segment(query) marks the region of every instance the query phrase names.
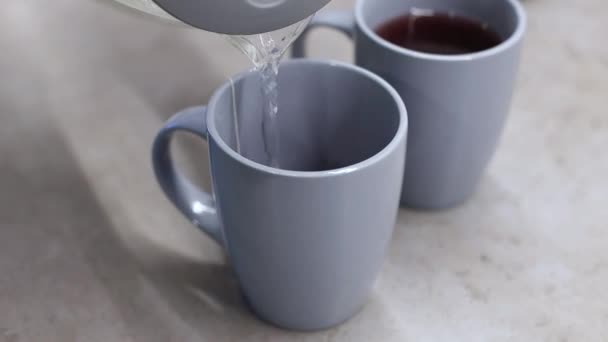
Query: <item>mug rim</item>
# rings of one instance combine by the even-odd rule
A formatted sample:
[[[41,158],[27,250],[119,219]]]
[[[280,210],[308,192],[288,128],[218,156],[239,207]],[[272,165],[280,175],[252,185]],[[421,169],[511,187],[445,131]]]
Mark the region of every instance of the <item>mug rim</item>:
[[[294,65],[319,65],[348,70],[362,75],[370,79],[386,90],[396,104],[399,112],[399,127],[389,142],[381,150],[370,157],[357,163],[336,169],[320,171],[299,171],[274,168],[251,160],[234,151],[221,137],[217,129],[215,122],[216,113],[215,108],[218,104],[221,96],[230,88],[230,81],[225,83],[213,93],[208,105],[207,116],[207,126],[208,134],[223,152],[238,162],[250,168],[260,172],[277,176],[296,178],[323,178],[350,174],[369,167],[386,158],[397,149],[402,139],[406,139],[409,122],[406,107],[398,92],[386,81],[379,76],[363,68],[343,62],[331,60],[309,59],[297,59],[281,63],[280,67]],[[236,82],[252,74],[253,71],[249,70],[232,77],[232,81]]]
[[[527,28],[527,17],[526,12],[522,4],[517,0],[505,0],[513,9],[517,18],[517,25],[514,31],[508,38],[492,48],[470,53],[454,55],[443,55],[417,51],[399,46],[389,42],[379,36],[367,23],[364,18],[364,5],[369,1],[380,1],[378,0],[358,0],[355,7],[355,18],[357,25],[365,34],[368,37],[381,46],[397,53],[407,55],[411,57],[435,61],[454,62],[463,62],[476,60],[485,58],[499,54],[509,49],[521,40]]]

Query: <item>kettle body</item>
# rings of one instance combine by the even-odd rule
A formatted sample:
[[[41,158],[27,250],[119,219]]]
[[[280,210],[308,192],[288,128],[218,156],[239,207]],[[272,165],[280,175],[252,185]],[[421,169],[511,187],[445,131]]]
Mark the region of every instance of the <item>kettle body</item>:
[[[327,4],[331,0],[114,0],[129,6],[157,16],[177,20],[197,28],[218,33],[232,35],[248,35],[269,32],[291,25],[310,16]]]

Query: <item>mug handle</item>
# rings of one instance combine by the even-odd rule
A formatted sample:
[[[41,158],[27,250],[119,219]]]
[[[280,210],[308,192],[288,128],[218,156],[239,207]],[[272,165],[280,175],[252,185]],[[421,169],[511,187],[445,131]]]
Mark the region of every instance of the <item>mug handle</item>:
[[[325,27],[332,28],[343,33],[350,38],[354,40],[355,28],[355,18],[352,10],[332,10],[326,11],[317,14],[299,38],[294,42],[292,50],[292,58],[302,58],[306,57],[305,45],[307,36],[313,28],[320,27]]]
[[[213,197],[212,195],[201,190],[179,172],[176,168],[171,157],[170,144],[174,134],[181,131],[193,134],[207,141],[207,110],[206,106],[188,108],[174,115],[158,133],[154,141],[152,151],[152,164],[158,182],[166,195],[181,212],[196,226],[218,243],[223,246],[222,228]]]

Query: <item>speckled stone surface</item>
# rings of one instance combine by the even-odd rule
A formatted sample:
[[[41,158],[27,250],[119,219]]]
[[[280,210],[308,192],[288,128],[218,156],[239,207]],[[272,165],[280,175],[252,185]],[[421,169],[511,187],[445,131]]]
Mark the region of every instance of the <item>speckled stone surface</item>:
[[[109,6],[105,1],[59,0],[8,0],[0,12],[0,341],[87,341],[278,341],[470,341],[608,341],[608,110],[608,45],[603,43],[608,34],[608,4],[600,0],[528,0],[529,30],[511,118],[500,149],[475,197],[461,207],[438,213],[401,210],[387,261],[370,302],[359,315],[336,329],[310,334],[286,332],[261,323],[246,310],[219,248],[189,225],[164,198],[154,182],[149,163],[149,145],[158,127],[173,111],[206,101],[212,91],[228,76],[248,67],[247,61],[218,37],[153,21]],[[312,55],[348,60],[352,47],[341,35],[323,30],[312,35]],[[207,174],[205,145],[183,138],[178,145],[181,163],[192,174]],[[351,0],[334,0],[332,8],[350,8]],[[203,176],[200,184],[209,185],[208,177]]]

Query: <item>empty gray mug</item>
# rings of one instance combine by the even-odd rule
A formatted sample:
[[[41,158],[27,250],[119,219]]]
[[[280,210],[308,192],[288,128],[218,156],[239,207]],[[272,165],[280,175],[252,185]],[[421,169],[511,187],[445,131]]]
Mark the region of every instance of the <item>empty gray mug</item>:
[[[271,168],[254,161],[266,159],[262,139],[262,100],[259,76],[253,72],[246,72],[234,78],[235,99],[229,82],[217,90],[206,107],[189,108],[171,118],[157,136],[153,148],[153,165],[158,181],[168,197],[187,218],[225,248],[244,295],[251,307],[262,319],[281,327],[298,330],[313,330],[326,328],[342,322],[354,315],[366,301],[379,271],[395,224],[406,152],[407,116],[403,103],[396,91],[381,78],[361,68],[343,63],[299,60],[281,64],[279,79],[279,123],[282,140],[280,161],[287,170]],[[170,156],[170,142],[173,134],[180,131],[188,132],[208,141],[214,196],[198,189],[176,170]],[[236,152],[236,129],[233,118],[233,101],[236,105],[242,156]]]
[[[410,125],[407,160],[401,201],[403,205],[427,209],[439,209],[457,205],[472,195],[495,151],[509,111],[519,60],[520,50],[526,24],[525,12],[518,0],[358,0],[355,11],[328,11],[319,13],[308,28],[324,26],[339,30],[354,39],[356,64],[376,73],[388,81],[401,95],[408,109]],[[493,28],[504,40],[501,44],[493,48],[476,53],[456,55],[441,55],[417,52],[392,44],[378,36],[374,30],[387,21],[409,12],[415,8],[453,13],[477,19]],[[295,44],[293,50],[294,57],[304,57],[305,32]]]

